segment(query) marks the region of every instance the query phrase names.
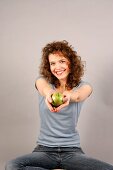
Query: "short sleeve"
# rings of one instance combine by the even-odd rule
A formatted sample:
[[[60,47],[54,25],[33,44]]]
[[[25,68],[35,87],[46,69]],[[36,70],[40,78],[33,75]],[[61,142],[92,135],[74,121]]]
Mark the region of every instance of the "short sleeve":
[[[84,82],[86,81],[81,80],[79,84],[75,87],[74,86],[74,91],[75,91],[79,88],[85,85],[89,85],[91,87],[93,86],[88,82]]]

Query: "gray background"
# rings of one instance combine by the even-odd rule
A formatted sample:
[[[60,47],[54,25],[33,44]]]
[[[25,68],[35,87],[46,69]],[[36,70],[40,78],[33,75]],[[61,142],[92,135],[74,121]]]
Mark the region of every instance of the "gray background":
[[[84,103],[80,117],[78,127],[81,138],[81,145],[86,153],[91,156],[113,164],[113,86],[113,10],[113,0],[0,0],[0,161],[1,169],[3,169],[5,162],[18,156],[31,152],[35,146],[40,124],[38,112],[38,97],[34,85],[35,80],[38,74],[38,68],[40,61],[41,49],[45,44],[54,40],[61,40],[65,39],[71,43],[82,57],[82,60],[86,61],[86,70],[84,79],[92,84],[94,91],[92,96]]]

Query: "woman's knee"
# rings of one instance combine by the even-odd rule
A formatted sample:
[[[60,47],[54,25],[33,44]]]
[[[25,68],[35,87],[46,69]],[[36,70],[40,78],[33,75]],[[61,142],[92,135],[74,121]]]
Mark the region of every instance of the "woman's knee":
[[[12,170],[12,161],[7,161],[5,166],[5,170]]]
[[[5,170],[18,170],[18,166],[16,162],[14,160],[11,160],[7,161],[5,166]]]

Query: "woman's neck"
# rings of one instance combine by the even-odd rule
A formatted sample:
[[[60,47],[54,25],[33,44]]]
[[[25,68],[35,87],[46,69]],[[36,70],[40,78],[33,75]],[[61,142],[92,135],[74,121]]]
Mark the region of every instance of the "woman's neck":
[[[56,89],[60,92],[63,93],[66,89],[66,82],[62,81],[60,81],[60,86]]]

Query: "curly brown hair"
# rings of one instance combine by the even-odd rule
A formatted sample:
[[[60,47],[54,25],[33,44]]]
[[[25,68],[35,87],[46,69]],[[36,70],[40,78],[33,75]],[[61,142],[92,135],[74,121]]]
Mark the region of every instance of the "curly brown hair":
[[[42,58],[40,68],[40,75],[44,77],[48,82],[55,85],[55,87],[59,87],[60,85],[60,83],[58,79],[51,73],[49,60],[48,57],[49,55],[57,52],[61,52],[62,53],[64,57],[68,59],[70,63],[70,72],[68,76],[66,87],[67,89],[71,89],[79,84],[84,73],[84,65],[82,61],[80,55],[79,57],[77,53],[74,49],[73,51],[74,48],[70,45],[69,44],[66,40],[62,40],[64,41],[53,41],[52,43],[48,43],[42,50]]]

